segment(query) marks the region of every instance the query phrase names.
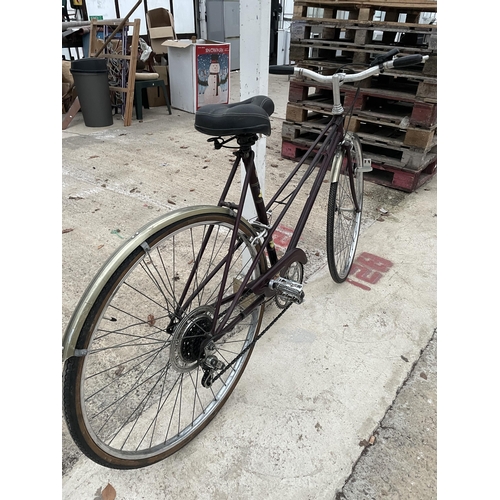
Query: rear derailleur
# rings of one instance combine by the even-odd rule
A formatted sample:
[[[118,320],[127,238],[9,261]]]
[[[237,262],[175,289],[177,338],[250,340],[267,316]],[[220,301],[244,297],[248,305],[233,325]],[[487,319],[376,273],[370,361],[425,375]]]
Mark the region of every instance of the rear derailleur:
[[[215,379],[216,375],[218,371],[224,370],[225,364],[218,359],[215,355],[209,355],[204,359],[202,363],[202,367],[204,374],[201,382],[203,387],[208,388],[211,386]]]

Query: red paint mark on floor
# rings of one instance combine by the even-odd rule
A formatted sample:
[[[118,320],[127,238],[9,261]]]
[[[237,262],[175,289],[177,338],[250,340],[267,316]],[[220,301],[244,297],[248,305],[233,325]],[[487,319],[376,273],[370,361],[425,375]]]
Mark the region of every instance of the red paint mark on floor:
[[[287,248],[294,231],[293,229],[282,225],[279,225],[273,235],[273,240],[278,250],[285,251]]]
[[[378,256],[366,252],[362,252],[356,260],[358,264],[363,265],[367,267],[377,271],[386,272],[393,266],[392,262],[388,260]]]
[[[362,252],[356,259],[353,264],[349,276],[351,277],[347,281],[352,284],[366,290],[371,290],[371,288],[351,278],[353,278],[371,284],[376,284],[393,265],[391,261],[367,252]]]
[[[347,278],[346,281],[350,283],[363,289],[368,291],[372,289],[371,288],[361,283],[355,282],[357,281],[352,280],[349,278]]]

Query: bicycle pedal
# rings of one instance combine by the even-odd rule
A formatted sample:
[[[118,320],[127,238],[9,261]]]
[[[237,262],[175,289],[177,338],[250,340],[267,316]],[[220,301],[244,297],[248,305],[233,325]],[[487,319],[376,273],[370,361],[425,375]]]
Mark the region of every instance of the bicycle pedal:
[[[360,172],[364,173],[371,172],[373,169],[371,165],[373,160],[365,158],[363,160],[363,166],[357,168],[357,171]]]
[[[294,281],[282,277],[278,277],[278,278],[269,282],[269,287],[278,291],[279,294],[292,301],[298,304],[302,303],[304,299],[303,285]]]

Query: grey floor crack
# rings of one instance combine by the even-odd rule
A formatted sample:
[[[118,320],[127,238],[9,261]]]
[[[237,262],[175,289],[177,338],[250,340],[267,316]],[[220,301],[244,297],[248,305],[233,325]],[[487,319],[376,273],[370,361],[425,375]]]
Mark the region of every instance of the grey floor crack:
[[[412,367],[407,377],[398,389],[394,400],[377,427],[372,434],[378,437],[373,444],[365,447],[354,465],[351,473],[340,490],[336,492],[335,500],[387,499],[416,500],[428,500],[435,499],[437,495],[437,471],[436,400],[437,380],[436,357],[437,329],[435,329],[429,341]],[[426,374],[426,378],[419,376],[422,372]]]

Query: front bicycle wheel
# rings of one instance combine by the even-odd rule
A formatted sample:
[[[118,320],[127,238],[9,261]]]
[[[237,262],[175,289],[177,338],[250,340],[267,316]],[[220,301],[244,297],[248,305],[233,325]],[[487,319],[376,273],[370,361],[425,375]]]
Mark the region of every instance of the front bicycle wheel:
[[[210,342],[208,336],[214,323],[219,324],[229,305],[222,305],[216,318],[215,307],[225,267],[224,261],[231,253],[231,262],[224,292],[225,298],[236,291],[257,251],[250,241],[253,235],[251,228],[242,222],[240,229],[234,227],[234,217],[228,214],[198,214],[194,211],[160,230],[129,255],[106,283],[86,318],[76,346],[82,356],[73,356],[66,361],[63,377],[63,401],[65,417],[72,437],[83,453],[99,464],[116,469],[132,469],[150,465],[176,452],[196,436],[210,421],[225,403],[239,380],[248,362],[262,318],[263,306],[258,307],[216,342]],[[220,371],[238,358],[212,385],[206,383],[208,351],[212,366]],[[235,318],[248,304],[252,297],[245,296],[229,318]],[[263,270],[263,260],[252,273],[252,279],[257,278]],[[230,240],[237,230],[237,250],[231,250]]]
[[[363,159],[361,145],[357,135],[347,132],[345,138],[351,144],[348,153],[342,152],[340,171],[338,181],[331,184],[330,188],[327,212],[327,256],[330,273],[334,281],[338,283],[344,282],[350,271],[354,259],[360,230],[363,199]],[[352,163],[352,183],[349,175],[347,154],[350,154]],[[358,202],[356,210],[355,198]]]

